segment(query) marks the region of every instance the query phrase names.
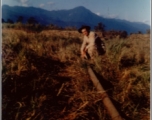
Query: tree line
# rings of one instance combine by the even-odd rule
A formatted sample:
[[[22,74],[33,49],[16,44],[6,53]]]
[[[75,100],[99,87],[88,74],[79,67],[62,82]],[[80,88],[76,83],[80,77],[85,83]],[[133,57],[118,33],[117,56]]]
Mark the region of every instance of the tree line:
[[[51,24],[47,26],[41,25],[34,17],[30,17],[25,21],[24,17],[23,16],[19,16],[16,21],[14,21],[8,18],[6,21],[2,18],[2,23],[14,24],[17,23],[23,24],[24,23],[28,24],[27,26],[26,24],[26,28],[28,26],[28,28],[30,28],[32,30],[36,31],[40,31],[44,29],[50,29],[65,30],[76,30],[78,29],[74,26],[68,26],[64,28],[57,25]],[[105,27],[106,29],[106,26],[101,22],[100,22],[95,26],[94,27],[94,31],[98,32],[102,32],[103,33],[103,37],[108,35],[111,36],[116,36],[120,35],[121,37],[126,38],[128,34],[127,31],[118,31],[114,30],[106,31]],[[150,30],[145,31],[148,33],[146,34],[150,34]],[[138,34],[142,34],[142,32],[140,31],[138,31]]]
[[[25,29],[23,30],[28,29],[28,31],[32,31],[39,32],[43,30],[49,29],[62,30],[76,30],[78,29],[74,26],[70,26],[64,27],[64,28],[57,25],[51,23],[48,25],[43,25],[38,22],[34,17],[30,17],[25,21],[24,17],[23,16],[19,16],[16,21],[14,21],[8,18],[9,19],[5,20],[2,18],[2,23],[6,23],[11,25],[7,25],[7,28],[16,28]]]
[[[12,24],[17,23],[24,23],[24,17],[23,16],[19,16],[16,21],[14,21],[9,18],[5,21],[2,17],[2,23],[8,23]],[[38,24],[38,22],[34,17],[30,17],[27,19],[27,23],[30,24]]]
[[[40,24],[39,23],[34,17],[29,17],[26,22],[24,21],[24,17],[23,16],[19,16],[15,22],[13,20],[9,19],[8,19],[5,21],[2,17],[2,23],[6,23],[11,24],[19,23],[23,24],[24,23],[31,25],[33,26],[31,27],[38,26],[40,27],[40,25],[42,29],[42,25]],[[50,24],[49,26],[45,26],[45,29],[48,27],[51,29],[56,29],[63,30],[61,29],[72,30],[77,30],[77,28],[75,27],[70,26],[63,28],[53,24]],[[99,22],[97,26],[94,26],[94,30],[98,32],[105,32],[105,28],[106,26],[102,23],[100,21],[100,24]],[[43,28],[44,30],[44,25]]]

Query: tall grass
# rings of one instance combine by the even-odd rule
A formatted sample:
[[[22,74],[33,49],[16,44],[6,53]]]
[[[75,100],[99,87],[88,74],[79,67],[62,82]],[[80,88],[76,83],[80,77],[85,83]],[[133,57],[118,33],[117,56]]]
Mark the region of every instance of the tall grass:
[[[3,39],[2,44],[2,84],[3,88],[2,95],[2,103],[3,119],[18,120],[23,119],[30,120],[34,120],[38,119],[43,120],[82,120],[80,119],[89,120],[96,120],[100,119],[107,120],[111,120],[103,104],[99,93],[97,93],[93,85],[87,72],[87,64],[91,65],[95,71],[97,76],[101,82],[123,117],[126,119],[140,120],[149,119],[150,103],[150,76],[149,39],[142,36],[135,38],[135,36],[130,36],[126,39],[113,39],[105,42],[106,46],[106,54],[95,58],[93,62],[80,59],[80,46],[82,42],[82,36],[76,31],[70,31],[48,30],[37,33],[5,28],[3,28],[2,35]]]

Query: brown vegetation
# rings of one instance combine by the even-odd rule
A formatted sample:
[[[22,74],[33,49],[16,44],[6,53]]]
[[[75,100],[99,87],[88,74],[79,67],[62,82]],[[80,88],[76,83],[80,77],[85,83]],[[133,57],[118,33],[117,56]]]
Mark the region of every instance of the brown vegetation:
[[[87,65],[91,65],[100,81],[104,87],[113,102],[121,114],[121,116],[127,120],[148,120],[150,116],[150,45],[149,47],[150,40],[149,36],[142,35],[138,36],[134,35],[128,36],[125,40],[122,38],[115,38],[105,41],[106,47],[106,54],[98,57],[92,62],[81,60],[79,52],[80,46],[82,42],[82,36],[76,31],[45,30],[38,33],[21,30],[5,28],[5,26],[2,31],[2,88],[2,116],[3,120],[102,120],[111,120],[106,110],[103,105],[100,95],[95,89],[87,72]]]

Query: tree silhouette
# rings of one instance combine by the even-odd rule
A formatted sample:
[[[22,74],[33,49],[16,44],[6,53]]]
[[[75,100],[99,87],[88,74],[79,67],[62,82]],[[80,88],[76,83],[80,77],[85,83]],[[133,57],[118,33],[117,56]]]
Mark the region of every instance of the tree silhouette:
[[[2,17],[2,23],[5,23],[5,21]]]
[[[138,31],[138,34],[142,34],[142,32],[140,31]]]
[[[98,23],[98,25],[94,27],[95,31],[105,32],[103,31],[105,31],[105,27],[106,27],[103,23],[99,22],[101,23]]]
[[[14,23],[13,20],[9,19],[7,19],[7,23],[13,24]]]
[[[38,22],[34,17],[30,17],[27,21],[28,24],[34,24],[34,25],[38,23]]]
[[[149,34],[150,34],[150,29],[146,30],[146,33]]]
[[[128,35],[127,31],[122,31],[120,35],[120,38],[126,38]]]
[[[19,16],[16,22],[18,23],[22,23],[23,21],[23,16]]]

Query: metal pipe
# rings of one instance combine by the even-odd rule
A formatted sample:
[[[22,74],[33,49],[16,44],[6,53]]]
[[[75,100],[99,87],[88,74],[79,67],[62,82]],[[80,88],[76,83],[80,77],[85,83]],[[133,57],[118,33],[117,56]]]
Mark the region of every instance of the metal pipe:
[[[101,94],[102,99],[103,103],[112,119],[113,120],[123,120],[119,113],[111,101],[108,95],[100,83],[93,71],[91,67],[88,67],[88,72],[92,81],[98,92],[102,93]]]

